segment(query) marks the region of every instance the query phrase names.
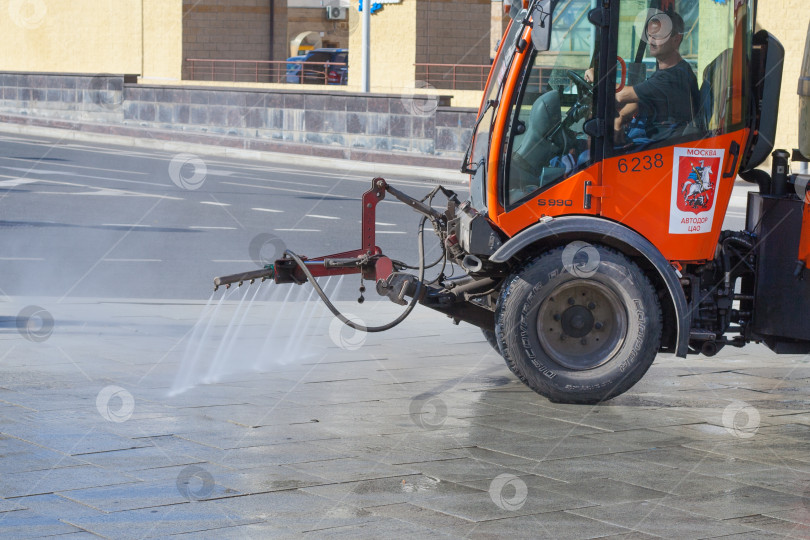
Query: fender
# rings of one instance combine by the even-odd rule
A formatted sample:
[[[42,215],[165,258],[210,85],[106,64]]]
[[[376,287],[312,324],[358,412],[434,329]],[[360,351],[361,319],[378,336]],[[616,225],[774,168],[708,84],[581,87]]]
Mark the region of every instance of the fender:
[[[525,249],[540,242],[551,247],[575,240],[587,240],[612,247],[630,256],[643,257],[656,272],[666,287],[676,315],[676,356],[685,358],[688,350],[691,322],[690,311],[676,270],[652,243],[633,230],[619,223],[598,217],[586,216],[563,216],[532,225],[507,241],[488,259],[491,263],[502,264],[508,262]]]

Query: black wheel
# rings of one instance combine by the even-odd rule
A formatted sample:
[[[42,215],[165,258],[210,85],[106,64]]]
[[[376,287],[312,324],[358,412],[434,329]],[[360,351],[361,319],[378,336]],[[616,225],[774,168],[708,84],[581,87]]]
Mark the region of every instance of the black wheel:
[[[507,366],[533,390],[555,402],[570,403],[595,403],[617,396],[632,387],[650,367],[660,347],[662,327],[661,308],[652,285],[637,265],[622,254],[605,247],[577,241],[567,247],[553,250],[528,263],[512,277],[501,293],[496,314],[496,335]],[[589,260],[582,262],[583,254]]]
[[[482,332],[486,340],[495,351],[500,355],[500,351],[495,332],[491,330],[482,329]]]

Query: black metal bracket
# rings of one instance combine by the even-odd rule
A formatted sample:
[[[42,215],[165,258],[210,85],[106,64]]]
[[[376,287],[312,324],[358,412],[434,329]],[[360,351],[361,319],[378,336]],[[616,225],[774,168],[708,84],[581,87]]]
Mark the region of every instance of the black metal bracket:
[[[603,28],[609,26],[610,16],[608,9],[603,7],[592,9],[588,14],[588,18],[589,22],[595,26],[601,27]]]
[[[736,141],[732,141],[730,147],[729,152],[734,158],[734,159],[729,170],[723,174],[723,178],[731,178],[735,177],[740,155],[740,145]]]
[[[598,118],[594,118],[584,123],[583,128],[584,133],[592,137],[597,138],[605,137],[606,131],[606,122],[602,119]]]
[[[586,180],[584,183],[584,193],[583,206],[585,210],[591,209],[592,205],[592,196],[587,189],[592,185],[592,181]]]

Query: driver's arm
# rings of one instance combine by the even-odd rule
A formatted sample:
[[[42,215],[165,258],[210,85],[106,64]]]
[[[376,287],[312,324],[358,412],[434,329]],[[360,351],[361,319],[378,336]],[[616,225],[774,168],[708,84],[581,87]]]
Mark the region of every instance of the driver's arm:
[[[618,114],[615,120],[614,128],[617,133],[621,131],[624,126],[628,124],[631,120],[639,111],[639,98],[633,87],[627,86],[620,91],[616,92],[616,106]]]
[[[637,104],[640,100],[638,95],[635,90],[633,86],[624,86],[626,87],[616,93],[616,103],[619,110],[628,104]]]
[[[639,111],[639,107],[638,103],[630,103],[621,108],[618,112],[614,125],[614,133],[617,135],[623,135],[623,129]]]

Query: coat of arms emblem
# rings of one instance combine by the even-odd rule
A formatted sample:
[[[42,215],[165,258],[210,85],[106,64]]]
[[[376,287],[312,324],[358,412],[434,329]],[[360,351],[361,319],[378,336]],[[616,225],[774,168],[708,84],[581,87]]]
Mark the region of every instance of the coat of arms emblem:
[[[679,171],[679,187],[678,208],[683,211],[690,211],[697,214],[712,209],[717,185],[712,183],[712,177],[716,174],[720,159],[700,159],[696,162],[687,158],[680,158],[683,160]],[[684,174],[684,169],[688,169],[688,173]]]
[[[673,166],[669,232],[675,234],[701,234],[711,232],[714,226],[714,216],[718,195],[718,189],[722,176],[725,150],[719,149],[691,148],[675,148]]]

